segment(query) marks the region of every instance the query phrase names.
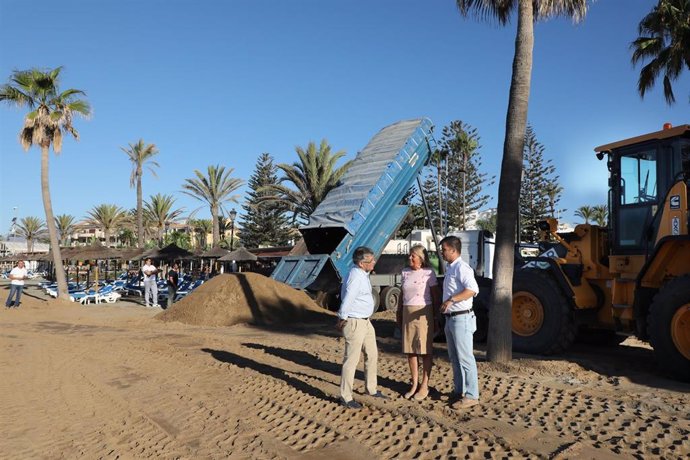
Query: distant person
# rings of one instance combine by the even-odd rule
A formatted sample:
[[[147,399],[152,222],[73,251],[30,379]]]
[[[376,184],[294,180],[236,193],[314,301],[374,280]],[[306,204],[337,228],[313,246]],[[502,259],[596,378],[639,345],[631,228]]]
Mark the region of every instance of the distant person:
[[[377,365],[378,353],[374,328],[370,321],[370,317],[374,312],[375,308],[369,275],[375,264],[375,259],[373,251],[366,247],[358,247],[353,254],[354,267],[350,271],[342,286],[341,293],[342,302],[338,315],[337,329],[341,331],[345,340],[345,348],[340,387],[341,402],[346,408],[358,409],[363,406],[354,400],[352,390],[356,369],[363,349],[365,354],[365,386],[368,394],[377,398],[389,399],[377,389]]]
[[[454,391],[451,401],[452,409],[459,410],[469,408],[479,403],[478,371],[473,352],[473,335],[476,330],[476,317],[473,311],[473,299],[479,292],[473,269],[461,259],[461,240],[454,236],[447,236],[440,242],[443,259],[448,263],[443,285],[443,302],[440,309],[446,320],[445,329],[448,352],[453,371]]]
[[[433,363],[432,358],[432,344],[435,326],[437,322],[434,312],[439,305],[439,295],[436,276],[434,271],[431,267],[427,251],[422,245],[415,245],[410,250],[408,260],[409,266],[402,270],[402,301],[398,307],[397,321],[402,331],[402,351],[407,355],[411,376],[411,389],[403,395],[405,399],[423,400],[429,395],[428,383]],[[418,357],[422,359],[423,369],[423,375],[419,387],[418,368],[419,363]]]
[[[167,302],[167,309],[173,305],[179,283],[179,268],[178,264],[174,263],[171,269],[169,270],[167,280],[168,293]]]
[[[28,273],[25,267],[24,261],[18,261],[16,266],[11,271],[8,278],[11,280],[10,287],[10,292],[5,304],[6,308],[10,308],[13,306],[18,309],[19,306],[22,292],[25,280],[28,279]],[[11,300],[14,296],[14,301]]]
[[[158,300],[157,277],[156,275],[158,270],[152,263],[152,259],[147,258],[143,267],[142,270],[144,281],[144,295],[146,307],[149,307],[149,300],[152,300],[152,307],[159,307]]]

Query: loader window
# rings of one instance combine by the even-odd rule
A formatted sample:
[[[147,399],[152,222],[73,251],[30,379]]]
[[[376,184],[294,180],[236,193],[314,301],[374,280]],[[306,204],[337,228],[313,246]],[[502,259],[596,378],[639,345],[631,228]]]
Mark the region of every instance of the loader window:
[[[655,150],[639,152],[633,155],[621,157],[621,177],[620,200],[620,205],[627,205],[657,201],[657,174],[656,170],[657,160],[657,156]]]

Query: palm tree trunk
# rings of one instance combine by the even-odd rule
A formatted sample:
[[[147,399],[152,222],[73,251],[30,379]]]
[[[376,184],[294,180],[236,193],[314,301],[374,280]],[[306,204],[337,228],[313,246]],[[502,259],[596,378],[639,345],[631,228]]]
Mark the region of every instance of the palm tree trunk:
[[[218,205],[211,205],[212,222],[213,226],[212,235],[213,247],[218,247],[220,240],[220,228],[218,214]]]
[[[141,178],[142,174],[141,166],[138,166],[137,169],[137,247],[140,248],[144,247],[143,215],[142,182]]]
[[[109,247],[110,237],[110,233],[109,229],[104,229],[105,247]]]
[[[42,196],[46,218],[51,247],[53,255],[53,262],[55,269],[56,276],[58,297],[65,300],[69,300],[66,278],[62,260],[57,231],[53,213],[49,187],[49,145],[41,145],[41,184]]]
[[[508,362],[512,357],[512,285],[516,229],[519,205],[519,195],[523,157],[524,137],[526,129],[532,65],[533,41],[533,0],[520,0],[518,10],[518,22],[506,125],[506,133],[498,193],[496,250],[493,274],[493,282],[490,305],[492,306],[490,316],[487,349],[487,359],[492,362]]]

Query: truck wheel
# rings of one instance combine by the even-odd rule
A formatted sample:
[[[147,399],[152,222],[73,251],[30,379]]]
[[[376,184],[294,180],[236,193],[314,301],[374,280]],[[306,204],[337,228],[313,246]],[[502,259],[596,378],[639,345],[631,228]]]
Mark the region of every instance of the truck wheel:
[[[661,368],[680,379],[686,381],[690,381],[690,288],[690,275],[683,275],[672,280],[662,287],[654,299],[649,312],[648,331],[650,339]]]
[[[397,311],[399,303],[401,299],[401,289],[396,286],[388,286],[381,290],[380,298],[383,309],[390,311]]]
[[[514,350],[527,353],[546,354],[560,353],[567,349],[575,340],[576,330],[570,304],[552,276],[542,269],[519,269],[514,273],[513,286],[512,319],[513,345]]]

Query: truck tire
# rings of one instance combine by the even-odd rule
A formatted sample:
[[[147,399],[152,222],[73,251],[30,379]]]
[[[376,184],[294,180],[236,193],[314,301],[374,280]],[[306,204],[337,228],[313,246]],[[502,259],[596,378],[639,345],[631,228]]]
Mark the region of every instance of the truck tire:
[[[381,306],[384,310],[391,311],[397,311],[400,300],[401,302],[401,297],[402,293],[400,288],[396,286],[389,286],[382,289],[380,295],[380,302]]]
[[[539,269],[520,269],[515,272],[513,282],[512,325],[513,335],[513,350],[520,352],[546,355],[560,353],[569,348],[576,336],[576,329],[570,304],[556,281],[547,271]]]
[[[648,330],[650,342],[654,349],[660,368],[681,380],[690,382],[690,288],[690,275],[684,275],[670,281],[660,289],[654,299],[649,312],[648,323]]]

